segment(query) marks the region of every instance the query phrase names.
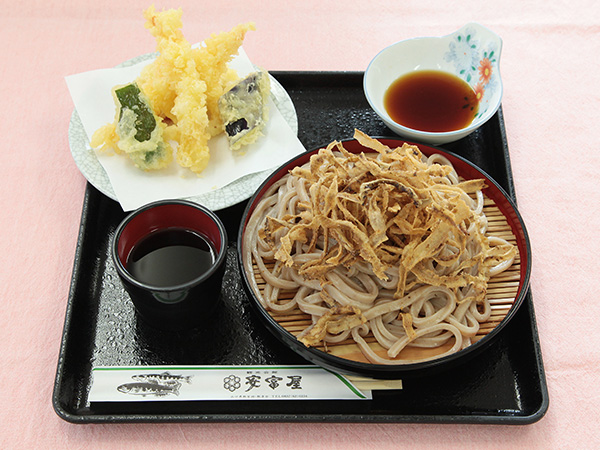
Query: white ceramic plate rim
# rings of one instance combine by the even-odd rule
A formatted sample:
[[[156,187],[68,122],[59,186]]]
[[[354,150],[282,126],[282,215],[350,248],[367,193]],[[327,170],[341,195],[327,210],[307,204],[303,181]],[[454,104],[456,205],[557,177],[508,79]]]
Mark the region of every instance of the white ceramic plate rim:
[[[77,166],[86,179],[99,191],[113,200],[118,201],[108,176],[98,159],[95,152],[90,148],[89,141],[80,118],[76,110],[74,108],[69,125],[68,135],[71,152]],[[276,168],[246,175],[219,189],[199,195],[185,198],[213,210],[218,210],[226,208],[248,199],[262,183]],[[294,134],[298,134],[298,123],[296,111],[290,96],[279,82],[271,75],[271,97],[284,119],[290,126]],[[127,67],[156,57],[157,53],[147,53],[121,63],[116,67]]]

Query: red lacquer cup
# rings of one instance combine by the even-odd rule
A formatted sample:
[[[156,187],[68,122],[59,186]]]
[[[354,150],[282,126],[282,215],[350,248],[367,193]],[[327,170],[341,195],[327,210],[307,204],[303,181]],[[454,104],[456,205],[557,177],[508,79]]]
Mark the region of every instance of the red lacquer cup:
[[[123,220],[116,230],[112,243],[111,254],[119,276],[136,309],[138,316],[145,322],[153,327],[165,330],[183,330],[196,327],[213,312],[220,298],[221,287],[225,266],[228,239],[224,225],[215,213],[201,205],[183,200],[166,200],[148,204],[133,212]],[[210,264],[198,269],[198,274],[185,281],[178,281],[173,284],[156,283],[151,279],[143,279],[133,273],[131,262],[132,255],[145,239],[155,238],[158,233],[173,230],[184,230],[199,236],[210,245],[212,257]]]

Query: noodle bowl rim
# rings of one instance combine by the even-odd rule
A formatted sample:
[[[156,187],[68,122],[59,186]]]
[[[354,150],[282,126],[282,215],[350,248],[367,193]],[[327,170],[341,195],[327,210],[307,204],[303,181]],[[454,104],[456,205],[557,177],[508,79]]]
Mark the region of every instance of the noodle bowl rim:
[[[406,143],[417,146],[427,156],[437,152],[450,160],[458,174],[466,179],[484,178],[487,183],[483,193],[494,202],[506,219],[515,237],[520,256],[520,267],[519,286],[513,303],[506,315],[491,331],[478,341],[455,353],[420,362],[413,362],[400,365],[386,365],[362,362],[346,359],[323,351],[313,347],[307,347],[281,325],[274,318],[261,304],[254,293],[244,267],[243,244],[244,235],[249,218],[267,189],[294,167],[307,163],[314,154],[327,145],[323,145],[292,158],[277,168],[259,187],[247,203],[239,226],[237,244],[237,253],[243,286],[253,306],[257,311],[271,333],[288,347],[312,363],[335,371],[377,378],[396,378],[412,374],[417,375],[437,369],[448,368],[466,360],[468,356],[473,356],[487,347],[501,331],[512,319],[521,306],[528,291],[531,271],[531,247],[529,237],[522,217],[518,210],[515,202],[503,188],[489,175],[475,164],[460,155],[439,147],[391,137],[372,137],[392,148]],[[338,141],[351,153],[377,153],[372,150],[364,147],[353,138]]]

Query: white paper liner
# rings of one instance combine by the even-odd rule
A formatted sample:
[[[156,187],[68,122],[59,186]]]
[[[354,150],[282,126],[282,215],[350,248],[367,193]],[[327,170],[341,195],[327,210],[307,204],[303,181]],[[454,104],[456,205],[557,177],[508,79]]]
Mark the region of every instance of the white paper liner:
[[[269,119],[262,136],[255,143],[245,147],[243,155],[234,154],[229,148],[224,134],[214,137],[209,144],[211,159],[206,169],[199,175],[181,167],[174,161],[170,166],[162,170],[146,172],[135,167],[131,160],[124,155],[96,152],[98,160],[106,172],[117,199],[125,211],[130,211],[151,202],[164,199],[188,198],[214,192],[245,176],[277,167],[298,154],[305,151],[303,146],[272,100],[269,99]],[[66,77],[66,81],[80,119],[88,139],[86,151],[94,152],[89,145],[90,138],[98,128],[114,120],[115,107],[111,92],[114,86],[134,81],[145,66],[153,60],[147,60],[130,66],[95,70]],[[229,64],[242,78],[256,69],[241,47],[239,53]]]

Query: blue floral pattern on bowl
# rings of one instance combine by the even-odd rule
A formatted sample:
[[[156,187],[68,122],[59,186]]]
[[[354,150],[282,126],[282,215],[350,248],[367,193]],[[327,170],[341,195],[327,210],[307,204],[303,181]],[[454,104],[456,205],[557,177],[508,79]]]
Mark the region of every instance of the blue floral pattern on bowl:
[[[499,76],[499,58],[501,50],[501,42],[497,40],[488,40],[481,41],[479,36],[481,29],[471,24],[466,26],[449,36],[451,38],[448,45],[448,49],[444,55],[444,60],[454,65],[455,73],[468,83],[474,90],[480,105],[476,118],[484,114],[488,109],[490,99],[500,87]]]

